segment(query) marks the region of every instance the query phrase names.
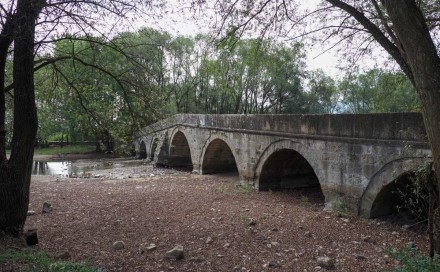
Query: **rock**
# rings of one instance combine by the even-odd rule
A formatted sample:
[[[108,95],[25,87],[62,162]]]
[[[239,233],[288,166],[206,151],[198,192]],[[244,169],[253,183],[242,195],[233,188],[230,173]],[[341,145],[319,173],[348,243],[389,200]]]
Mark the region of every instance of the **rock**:
[[[30,229],[24,234],[26,242],[26,243],[28,246],[32,246],[38,244],[38,242],[37,229]]]
[[[213,241],[214,240],[210,237],[208,237],[205,242],[207,244],[211,244]]]
[[[36,214],[36,212],[32,210],[30,210],[27,212],[27,216],[32,216]]]
[[[334,262],[331,258],[324,256],[321,256],[317,257],[317,262],[318,266],[320,266],[329,269],[334,267]]]
[[[94,178],[101,178],[101,175],[97,174],[96,175],[95,173]]]
[[[157,247],[153,242],[152,244],[151,244],[147,247],[146,248],[147,251],[152,251],[158,248]]]
[[[272,268],[279,267],[281,266],[277,263],[273,261],[270,261],[262,266],[265,268]]]
[[[155,177],[155,175],[151,173],[150,176],[151,177]]]
[[[275,241],[274,241],[270,243],[272,244],[271,245],[276,247],[280,245],[280,243]]]
[[[122,241],[118,241],[114,242],[112,246],[113,248],[114,249],[119,250],[124,248],[125,247],[125,243]]]
[[[393,231],[391,234],[394,236],[398,236],[400,234],[396,231]]]
[[[307,231],[303,234],[307,237],[312,237],[312,235],[310,231]]]
[[[257,221],[256,223],[256,219],[252,218],[249,218],[248,223],[249,226],[253,226],[256,225]]]
[[[272,228],[272,231],[275,232],[279,231],[279,229],[275,227],[276,228]]]
[[[184,258],[184,251],[183,246],[179,245],[177,245],[172,249],[166,252],[166,258],[173,260],[179,260]]]
[[[196,263],[200,263],[204,261],[203,259],[196,257],[192,257],[191,256],[190,261]]]
[[[370,243],[374,243],[374,239],[370,236],[365,236],[362,238],[364,242]]]
[[[347,218],[341,218],[342,221],[346,223],[350,223],[350,220]]]
[[[356,254],[354,255],[356,259],[360,260],[364,260],[367,258],[363,255],[359,254]]]
[[[407,247],[411,248],[415,249],[413,248],[417,248],[417,247],[415,243],[411,241],[412,242],[409,242],[407,243]]]
[[[228,248],[232,245],[229,243],[225,243],[223,247],[226,248]]]
[[[44,202],[43,204],[42,213],[50,213],[53,209],[52,205],[50,203]]]
[[[61,253],[56,256],[56,259],[64,260],[68,260],[71,256],[69,252],[67,251],[65,251]]]

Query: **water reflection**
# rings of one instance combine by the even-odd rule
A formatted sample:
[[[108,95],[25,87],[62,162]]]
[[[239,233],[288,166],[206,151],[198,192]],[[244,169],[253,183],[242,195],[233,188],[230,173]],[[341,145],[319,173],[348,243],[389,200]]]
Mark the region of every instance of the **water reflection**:
[[[35,161],[33,163],[32,171],[32,175],[51,175],[56,176],[69,177],[72,169],[70,161],[57,162]]]

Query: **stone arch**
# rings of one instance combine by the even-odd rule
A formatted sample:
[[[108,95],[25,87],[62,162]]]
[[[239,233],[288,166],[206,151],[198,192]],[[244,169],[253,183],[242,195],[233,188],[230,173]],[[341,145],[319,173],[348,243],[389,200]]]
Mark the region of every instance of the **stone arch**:
[[[139,150],[139,159],[146,159],[147,157],[147,149],[145,141],[142,140],[140,143]]]
[[[238,172],[236,157],[233,152],[229,145],[226,141],[226,139],[216,138],[206,145],[204,152],[202,152],[203,156],[201,160],[202,164],[201,171],[202,174],[218,173],[233,172]]]
[[[289,140],[280,140],[270,144],[264,151],[257,162],[255,171],[257,184],[256,185],[257,189],[261,190],[276,189],[288,189],[302,187],[320,186],[319,180],[319,175],[316,171],[318,168],[316,164],[308,155],[310,154],[301,143]]]
[[[191,150],[188,142],[187,137],[183,131],[176,129],[171,138],[169,149],[169,156],[168,165],[175,167],[180,167],[191,168],[192,171],[193,166],[191,156]]]
[[[388,207],[395,199],[389,194],[393,189],[400,186],[399,182],[406,182],[408,175],[420,165],[427,161],[427,158],[402,158],[387,163],[377,172],[373,175],[360,200],[359,215],[368,218],[382,216],[390,213],[392,207]]]

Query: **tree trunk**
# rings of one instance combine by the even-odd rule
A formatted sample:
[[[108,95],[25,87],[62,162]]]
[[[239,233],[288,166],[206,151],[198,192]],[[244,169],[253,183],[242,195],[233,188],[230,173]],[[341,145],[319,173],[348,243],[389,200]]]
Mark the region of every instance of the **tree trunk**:
[[[403,50],[402,54],[404,55],[413,75],[415,87],[421,100],[424,121],[432,152],[433,161],[437,179],[440,181],[440,59],[432,39],[424,17],[422,13],[415,2],[407,0],[403,1],[399,0],[382,0],[393,23],[393,27],[399,40],[402,44]],[[440,254],[440,229],[434,227],[434,251]],[[440,221],[439,215],[440,211],[434,211],[434,226],[438,226]],[[438,183],[439,188],[438,192],[440,192],[440,183]]]
[[[29,190],[34,147],[38,125],[36,109],[33,76],[35,22],[44,2],[40,2],[31,0],[17,0],[16,13],[14,46],[13,69],[14,91],[14,124],[10,160],[0,165],[0,230],[9,234],[18,235],[22,232],[26,219],[29,200]]]

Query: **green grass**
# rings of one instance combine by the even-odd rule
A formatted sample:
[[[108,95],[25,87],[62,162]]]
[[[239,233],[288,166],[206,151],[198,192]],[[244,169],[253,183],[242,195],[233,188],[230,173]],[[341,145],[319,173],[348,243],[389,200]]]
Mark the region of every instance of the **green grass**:
[[[397,272],[435,272],[440,271],[440,256],[438,255],[432,258],[423,254],[416,249],[410,247],[406,247],[406,249],[402,250],[389,250],[389,255],[398,260],[400,264],[394,271]]]
[[[91,152],[95,150],[95,146],[87,145],[69,145],[62,148],[57,146],[58,147],[52,147],[37,149],[34,150],[34,154],[37,155],[47,155],[68,154],[75,154],[86,153]]]
[[[4,252],[0,252],[0,267],[10,267],[14,269],[11,271],[31,272],[56,272],[60,271],[73,272],[98,272],[103,270],[95,268],[90,265],[86,263],[74,263],[66,261],[62,261],[56,260],[50,257],[44,252],[26,249],[24,250],[11,250]]]

